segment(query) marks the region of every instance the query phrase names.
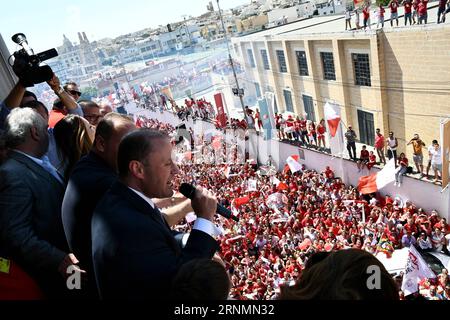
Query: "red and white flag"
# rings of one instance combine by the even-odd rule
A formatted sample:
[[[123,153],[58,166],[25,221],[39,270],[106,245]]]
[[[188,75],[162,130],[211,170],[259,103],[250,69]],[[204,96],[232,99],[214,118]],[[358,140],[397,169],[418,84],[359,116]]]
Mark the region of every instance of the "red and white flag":
[[[286,162],[291,172],[294,173],[301,170],[301,164],[297,161],[299,161],[299,156],[297,155],[291,155],[293,156],[289,156],[286,160]]]
[[[376,192],[384,187],[388,184],[395,181],[395,175],[396,171],[394,159],[390,159],[387,163],[384,168],[380,171],[374,174],[367,176],[363,176],[359,178],[358,189],[362,194],[368,194]]]
[[[429,267],[420,254],[412,244],[409,249],[409,253],[401,288],[405,295],[405,296],[409,295],[418,291],[418,283],[425,278],[436,278],[436,276],[432,270]]]
[[[333,137],[335,137],[337,130],[338,130],[341,118],[340,115],[340,107],[337,105],[327,102],[324,107],[324,115],[328,125],[330,134]]]

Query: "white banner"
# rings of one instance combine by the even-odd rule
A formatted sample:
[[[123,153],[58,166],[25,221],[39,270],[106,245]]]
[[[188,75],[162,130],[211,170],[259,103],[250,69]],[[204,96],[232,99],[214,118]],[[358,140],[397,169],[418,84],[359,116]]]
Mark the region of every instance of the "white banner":
[[[402,290],[406,296],[414,293],[418,291],[418,282],[425,278],[435,278],[436,276],[432,270],[428,266],[420,254],[412,244],[409,249],[409,253],[402,284]]]

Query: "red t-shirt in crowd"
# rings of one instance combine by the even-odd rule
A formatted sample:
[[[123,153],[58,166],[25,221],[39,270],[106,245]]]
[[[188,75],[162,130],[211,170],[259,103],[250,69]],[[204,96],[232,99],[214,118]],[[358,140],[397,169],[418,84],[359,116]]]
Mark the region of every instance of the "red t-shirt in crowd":
[[[392,1],[389,6],[391,11],[391,13],[397,13],[398,3],[397,1]]]
[[[369,151],[367,150],[361,150],[360,157],[362,159],[369,159]]]
[[[323,135],[326,131],[326,130],[325,126],[319,124],[317,127],[317,132],[321,135]]]
[[[379,135],[376,135],[375,140],[375,148],[380,149],[384,148],[384,142],[385,140],[383,135],[377,136]]]
[[[380,17],[384,17],[385,9],[382,7],[380,7],[379,10],[379,15]]]
[[[369,18],[369,14],[370,16],[369,11],[367,7],[363,9],[363,16],[364,20],[370,19]]]
[[[411,13],[411,3],[407,2],[406,1],[404,5],[405,13]]]

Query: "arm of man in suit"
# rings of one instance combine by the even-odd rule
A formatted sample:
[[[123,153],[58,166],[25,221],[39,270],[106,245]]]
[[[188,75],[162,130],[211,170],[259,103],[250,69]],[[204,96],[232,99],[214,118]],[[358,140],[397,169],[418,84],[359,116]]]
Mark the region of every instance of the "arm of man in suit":
[[[53,246],[49,242],[39,238],[34,230],[33,213],[33,204],[32,191],[15,172],[9,172],[5,170],[0,171],[0,240],[7,248],[13,259],[22,261],[34,270],[53,270],[57,271],[60,264],[65,259],[66,253]]]

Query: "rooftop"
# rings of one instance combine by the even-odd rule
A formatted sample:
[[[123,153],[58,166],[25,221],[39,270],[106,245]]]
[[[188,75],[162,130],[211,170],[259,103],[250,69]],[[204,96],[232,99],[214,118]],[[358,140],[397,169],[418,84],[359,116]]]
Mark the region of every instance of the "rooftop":
[[[371,29],[363,30],[364,29],[347,31],[345,29],[344,14],[320,16],[306,19],[271,28],[235,38],[235,41],[260,41],[264,38],[285,38],[290,38],[293,36],[305,35],[305,36],[322,34],[346,34],[349,36],[361,36],[375,34],[378,18],[376,14],[375,7],[372,7],[370,13]],[[404,26],[404,7],[399,8],[399,26],[392,28],[390,25],[390,11],[386,8],[383,32],[387,32],[396,31],[394,32],[423,28],[430,28],[437,23],[437,3],[435,2],[428,5],[428,25],[422,25]],[[355,28],[355,19],[353,13],[351,23]],[[363,25],[362,13],[360,15],[360,25]]]

